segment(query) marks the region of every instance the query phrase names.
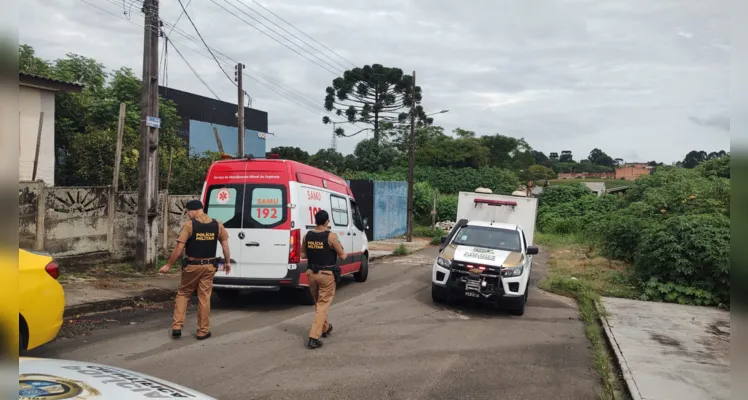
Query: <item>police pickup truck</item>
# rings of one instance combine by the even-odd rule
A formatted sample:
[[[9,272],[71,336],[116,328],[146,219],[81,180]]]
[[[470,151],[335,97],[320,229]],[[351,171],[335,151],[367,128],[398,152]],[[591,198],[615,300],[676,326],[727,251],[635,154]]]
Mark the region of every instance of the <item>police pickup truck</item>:
[[[537,210],[537,198],[500,195],[486,193],[460,192],[458,200],[457,223],[446,237],[442,237],[440,252],[432,267],[432,298],[434,302],[444,303],[454,298],[474,300],[506,307],[515,315],[523,315],[528,295],[530,273],[532,268],[532,256],[538,253],[538,248],[533,245],[534,233]]]

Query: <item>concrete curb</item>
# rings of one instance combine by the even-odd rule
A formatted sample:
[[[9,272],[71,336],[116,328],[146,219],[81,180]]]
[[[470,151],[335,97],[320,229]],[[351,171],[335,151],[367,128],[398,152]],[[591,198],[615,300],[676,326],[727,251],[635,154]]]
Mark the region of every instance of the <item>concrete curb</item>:
[[[172,300],[176,294],[176,288],[174,289],[151,289],[144,291],[137,295],[133,296],[116,298],[85,303],[75,305],[65,308],[63,317],[68,318],[76,315],[85,314],[89,314],[97,312],[117,310],[125,307],[132,306],[141,301],[159,302]]]
[[[603,327],[608,344],[613,351],[616,363],[618,365],[627,387],[627,391],[633,400],[643,400],[642,396],[625,359],[622,354],[620,347],[613,333],[608,320],[605,315],[605,310],[600,300],[596,300],[595,305],[597,309],[600,321]]]
[[[176,294],[176,287],[173,289],[148,289],[136,295],[132,296],[97,301],[79,304],[72,306],[66,307],[64,313],[64,318],[69,318],[76,315],[115,310],[135,305],[138,302],[143,301],[160,302],[172,300]],[[397,257],[390,254],[383,254],[370,257],[370,262],[385,259],[391,257]]]

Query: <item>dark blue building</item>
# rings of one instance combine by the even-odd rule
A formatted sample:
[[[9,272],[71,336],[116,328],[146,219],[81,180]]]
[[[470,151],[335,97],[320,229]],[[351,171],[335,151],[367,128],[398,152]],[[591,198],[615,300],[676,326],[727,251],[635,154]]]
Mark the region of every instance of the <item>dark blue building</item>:
[[[207,151],[218,151],[213,128],[217,129],[225,153],[235,155],[238,149],[237,124],[237,104],[226,102],[170,88],[159,86],[159,93],[162,98],[170,100],[176,103],[178,113],[182,119],[179,135],[186,142],[191,154],[198,154]],[[267,112],[245,107],[245,154],[250,154],[257,158],[264,158],[266,153],[266,142],[265,137],[268,130],[268,116]]]

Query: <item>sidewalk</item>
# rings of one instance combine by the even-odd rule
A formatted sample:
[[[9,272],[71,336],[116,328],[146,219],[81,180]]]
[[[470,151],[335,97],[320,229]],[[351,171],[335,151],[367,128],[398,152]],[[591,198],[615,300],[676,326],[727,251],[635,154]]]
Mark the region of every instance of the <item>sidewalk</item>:
[[[606,334],[609,338],[625,381],[634,400],[673,400],[730,399],[730,312],[712,308],[611,298],[602,298],[601,302],[608,315],[602,319]]]
[[[151,275],[136,274],[125,276],[108,277],[100,271],[96,275],[90,276],[78,274],[74,277],[61,280],[66,300],[65,317],[69,316],[135,305],[139,302],[160,302],[172,299],[179,284],[180,275],[176,273],[163,276],[155,274]],[[406,243],[403,238],[369,242],[370,261],[380,260],[384,257],[391,256],[393,251],[402,243],[412,252],[420,250],[428,246],[430,239],[414,238],[412,243]]]

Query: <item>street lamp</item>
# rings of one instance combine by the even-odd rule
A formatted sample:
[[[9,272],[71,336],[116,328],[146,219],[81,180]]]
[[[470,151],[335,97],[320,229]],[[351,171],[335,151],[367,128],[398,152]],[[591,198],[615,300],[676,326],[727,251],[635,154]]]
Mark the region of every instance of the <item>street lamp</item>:
[[[413,216],[414,212],[413,208],[414,198],[413,200],[414,192],[414,175],[415,157],[414,153],[415,149],[415,115],[411,109],[411,127],[409,143],[409,157],[408,180],[408,200],[407,231],[406,242],[412,242],[413,222]],[[443,110],[426,115],[432,115],[446,113],[450,110],[444,108]],[[414,88],[415,91],[415,70],[413,74]]]

